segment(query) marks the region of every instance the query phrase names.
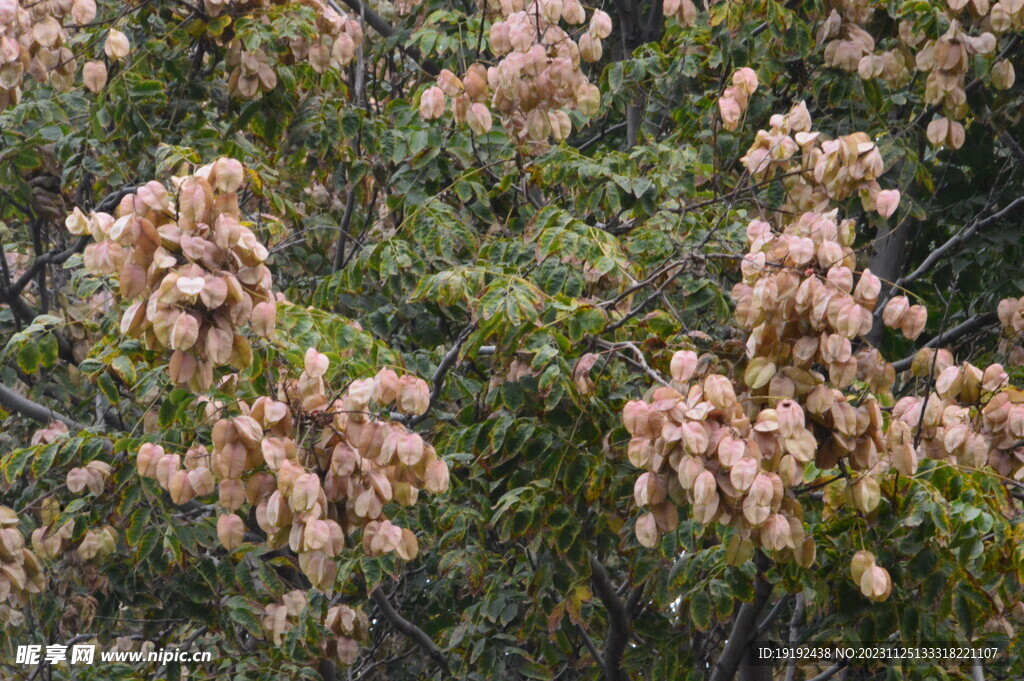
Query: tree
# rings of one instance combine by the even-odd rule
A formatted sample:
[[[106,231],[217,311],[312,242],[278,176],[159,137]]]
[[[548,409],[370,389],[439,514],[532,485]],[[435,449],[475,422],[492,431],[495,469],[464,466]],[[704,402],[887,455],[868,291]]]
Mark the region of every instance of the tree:
[[[1024,515],[1023,282],[1013,274],[1022,256],[1022,91],[1015,81],[1024,11],[1020,2],[818,3],[653,1],[427,2],[141,2],[0,0],[0,417],[0,608],[3,678],[468,679],[1019,679],[1024,672]],[[208,650],[211,659],[24,665],[16,647],[84,644],[106,651]],[[759,647],[804,644],[804,656],[758,660]],[[995,657],[937,658],[939,646],[995,652]],[[852,660],[835,658],[835,646],[870,651]]]

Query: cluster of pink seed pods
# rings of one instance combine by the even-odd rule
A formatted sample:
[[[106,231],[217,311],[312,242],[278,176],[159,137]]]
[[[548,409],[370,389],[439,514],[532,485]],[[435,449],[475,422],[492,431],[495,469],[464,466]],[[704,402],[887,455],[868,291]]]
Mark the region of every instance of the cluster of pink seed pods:
[[[612,25],[609,15],[601,10],[594,10],[588,23],[585,10],[578,0],[486,0],[483,10],[498,17],[491,25],[489,38],[493,54],[500,59],[497,65],[486,68],[479,64],[471,66],[461,80],[448,70],[442,72],[436,85],[426,90],[420,99],[420,114],[427,119],[439,118],[444,113],[447,97],[452,99],[455,118],[459,122],[465,122],[478,134],[491,129],[491,108],[498,113],[506,130],[520,140],[540,143],[548,139],[563,140],[573,131],[567,109],[575,109],[588,116],[597,112],[601,94],[581,70],[581,62],[596,62],[602,57],[602,41],[611,34]],[[587,23],[587,27],[575,37],[560,26],[562,22],[571,27]]]
[[[626,451],[632,464],[645,470],[634,483],[635,502],[649,510],[636,522],[636,534],[642,545],[651,546],[678,525],[677,507],[686,505],[689,516],[704,524],[722,523],[738,530],[729,551],[741,557],[757,546],[777,559],[809,567],[815,559],[815,542],[804,530],[801,492],[808,464],[821,471],[839,471],[826,490],[826,503],[835,508],[845,505],[869,517],[881,503],[881,481],[892,471],[911,477],[924,456],[969,469],[990,466],[1005,477],[1024,477],[1024,455],[1018,445],[1024,436],[1024,394],[1007,388],[1007,373],[996,363],[983,370],[968,363],[955,364],[949,352],[924,349],[911,368],[915,374],[934,377],[928,397],[906,396],[896,402],[887,417],[879,400],[891,400],[896,371],[866,340],[881,292],[881,281],[867,269],[857,273],[852,224],[831,211],[773,212],[771,222],[755,219],[747,227],[748,250],[741,263],[742,280],[733,289],[736,323],[747,331],[746,359],[727,372],[708,371],[715,363],[683,349],[670,359],[671,382],[624,406],[623,419],[632,438]],[[850,165],[867,163],[872,169],[856,182],[871,182],[881,171],[881,160],[864,159],[864,153],[877,154],[873,144],[843,158],[851,143],[843,141],[830,160],[827,148],[817,153],[816,162],[830,164],[823,174],[812,164],[809,183],[830,177],[834,185],[825,196],[852,193]],[[915,339],[925,326],[926,310],[901,296],[890,300],[882,313],[884,323]],[[883,601],[893,588],[887,572],[867,553],[856,558],[851,572],[866,597]],[[772,124],[776,136],[809,129],[809,120],[792,125],[791,119],[806,112],[801,106]],[[1001,316],[1013,322],[1017,301],[1003,302]],[[887,198],[877,193],[874,208],[880,211]]]
[[[329,364],[328,357],[311,348],[305,354],[304,370],[298,378],[285,381],[275,397],[265,396],[235,404],[241,413],[233,417],[220,416],[225,405],[207,401],[207,410],[213,423],[212,450],[196,444],[182,457],[154,444],[144,444],[138,453],[137,466],[142,475],[156,479],[176,504],[216,494],[223,511],[216,524],[222,545],[232,550],[244,543],[247,529],[238,511],[253,506],[256,523],[273,549],[288,545],[298,555],[299,566],[317,588],[332,589],[337,568],[334,560],[352,533],[361,530],[363,551],[370,556],[393,552],[407,561],[418,553],[415,534],[390,522],[383,509],[391,500],[403,506],[415,505],[421,490],[437,494],[445,492],[449,482],[447,465],[421,437],[398,421],[381,415],[381,410],[393,408],[407,417],[424,413],[429,405],[429,389],[421,378],[397,375],[392,369],[383,369],[372,379],[353,380],[336,400],[324,380]]]
[[[77,207],[65,222],[70,233],[78,235],[91,234],[95,241],[85,248],[84,265],[91,274],[118,276],[120,295],[133,302],[124,312],[120,327],[123,334],[142,338],[150,349],[171,351],[168,371],[173,381],[203,392],[213,385],[214,368],[229,364],[240,371],[251,363],[252,349],[241,328],[248,325],[259,335],[269,337],[275,329],[276,300],[271,290],[271,273],[263,263],[269,253],[250,228],[240,221],[239,192],[244,182],[244,169],[237,160],[222,158],[197,170],[193,175],[173,178],[171,192],[162,183],[151,180],[123,198],[114,216],[104,213],[83,214]]]

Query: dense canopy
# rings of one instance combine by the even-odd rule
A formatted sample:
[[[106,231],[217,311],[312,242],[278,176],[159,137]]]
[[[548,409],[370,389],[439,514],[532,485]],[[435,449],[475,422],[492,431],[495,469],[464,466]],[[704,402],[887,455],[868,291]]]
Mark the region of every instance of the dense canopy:
[[[1014,76],[1024,54],[1022,0],[720,0],[699,5],[689,0],[342,0],[0,0],[0,679],[467,680],[1007,680],[1024,678],[1024,276],[1024,92]],[[26,662],[15,651],[86,643],[102,651],[208,650],[209,661]],[[803,656],[758,661],[759,646],[805,646]],[[816,645],[875,651],[841,660]],[[954,648],[976,652],[957,658],[920,652]]]

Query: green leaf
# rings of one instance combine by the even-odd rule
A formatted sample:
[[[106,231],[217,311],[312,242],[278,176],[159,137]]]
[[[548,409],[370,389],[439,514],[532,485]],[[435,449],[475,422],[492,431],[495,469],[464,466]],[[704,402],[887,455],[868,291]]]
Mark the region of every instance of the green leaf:
[[[93,359],[87,359],[78,364],[78,371],[85,375],[91,375],[97,373],[103,369],[105,365],[97,360]]]
[[[165,89],[164,83],[158,80],[141,80],[132,84],[131,88],[131,92],[134,97],[149,97],[157,95],[162,95]]]
[[[137,560],[142,560],[154,552],[159,543],[160,534],[154,530],[149,532],[144,532],[135,553]]]
[[[590,307],[579,310],[570,320],[568,330],[568,334],[571,340],[578,342],[587,334],[595,334],[600,332],[604,327],[607,321],[604,312],[599,308]]]
[[[56,362],[59,352],[58,343],[55,335],[51,332],[41,336],[38,341],[39,363],[41,367],[52,367]]]
[[[698,630],[704,630],[708,629],[711,623],[712,609],[711,599],[705,591],[701,590],[696,592],[691,599],[690,603],[689,612],[690,620]]]
[[[228,599],[227,604],[229,611],[229,615],[233,621],[241,625],[254,636],[261,637],[264,635],[263,629],[255,608],[243,598],[239,596],[233,596]]]
[[[360,561],[360,565],[366,584],[366,589],[368,593],[380,583],[383,578],[383,571],[380,560],[373,558],[365,557]]]
[[[117,405],[120,400],[120,395],[117,386],[109,373],[103,372],[98,377],[98,386],[101,392],[112,405]]]
[[[18,352],[17,359],[18,366],[23,372],[31,374],[35,372],[39,368],[40,360],[40,353],[38,344],[34,340],[29,340],[21,345]]]
[[[534,662],[525,662],[518,668],[518,672],[524,676],[531,679],[536,679],[540,681],[547,681],[553,678],[551,671],[542,665]]]
[[[608,78],[609,90],[613,93],[617,93],[622,87],[624,76],[624,63],[621,61],[615,61],[608,69]]]
[[[119,355],[112,360],[111,364],[111,368],[126,385],[130,386],[134,385],[137,379],[137,373],[133,363],[127,356]]]
[[[3,459],[3,468],[5,480],[10,484],[20,475],[35,448],[28,447],[24,448],[16,449]]]
[[[232,18],[229,14],[224,14],[210,21],[207,25],[207,32],[211,35],[216,37],[221,35],[226,27],[231,24]]]
[[[716,616],[720,620],[724,620],[732,612],[734,600],[734,594],[728,584],[720,580],[714,579],[709,583],[708,588],[709,592],[714,604]]]
[[[149,519],[151,515],[151,509],[147,507],[137,509],[131,514],[128,527],[125,533],[125,537],[129,545],[133,546],[138,545],[145,533]]]
[[[60,442],[54,442],[43,447],[32,461],[30,468],[33,476],[37,479],[43,477],[50,468],[59,449]]]

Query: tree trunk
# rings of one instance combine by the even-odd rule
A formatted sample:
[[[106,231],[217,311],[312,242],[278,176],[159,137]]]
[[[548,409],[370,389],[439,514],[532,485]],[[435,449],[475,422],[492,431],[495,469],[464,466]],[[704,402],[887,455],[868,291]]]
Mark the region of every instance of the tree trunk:
[[[640,0],[616,0],[617,16],[617,25],[621,35],[622,59],[629,59],[637,48],[644,44],[660,39],[664,28],[664,14],[662,0],[652,0],[645,17]],[[627,130],[627,144],[630,149],[637,144],[640,129],[643,119],[644,103],[638,99],[627,106],[626,116]]]
[[[738,677],[739,681],[773,681],[773,667],[770,661],[762,661],[757,659],[755,649],[753,645],[748,647],[747,653],[741,662],[738,672]]]
[[[886,291],[902,276],[906,260],[905,251],[910,230],[907,225],[898,226],[894,230],[887,224],[882,224],[879,228],[869,262],[870,271],[880,278],[883,284],[883,291]],[[875,319],[875,324],[866,339],[877,348],[882,338],[883,325],[880,317]]]

